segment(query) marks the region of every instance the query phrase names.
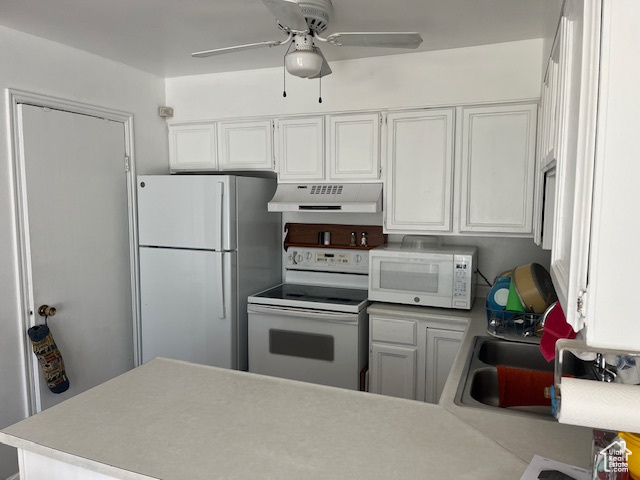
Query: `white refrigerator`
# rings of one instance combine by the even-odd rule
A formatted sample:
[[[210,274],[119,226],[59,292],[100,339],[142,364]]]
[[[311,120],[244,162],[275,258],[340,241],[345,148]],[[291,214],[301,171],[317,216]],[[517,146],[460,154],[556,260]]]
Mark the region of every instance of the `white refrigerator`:
[[[267,204],[275,192],[276,183],[273,179],[220,175],[140,175],[137,184],[141,313],[140,338],[142,364],[158,356],[227,368],[247,370],[247,296],[281,283],[281,215],[267,212]]]

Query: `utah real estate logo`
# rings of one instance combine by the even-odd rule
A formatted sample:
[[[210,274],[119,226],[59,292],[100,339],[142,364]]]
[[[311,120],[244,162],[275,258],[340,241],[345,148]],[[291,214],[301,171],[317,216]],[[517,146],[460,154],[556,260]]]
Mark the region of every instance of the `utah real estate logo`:
[[[628,456],[633,453],[626,447],[626,440],[616,440],[602,450],[598,454],[604,461],[604,472],[613,473],[611,472],[619,473],[628,472]]]

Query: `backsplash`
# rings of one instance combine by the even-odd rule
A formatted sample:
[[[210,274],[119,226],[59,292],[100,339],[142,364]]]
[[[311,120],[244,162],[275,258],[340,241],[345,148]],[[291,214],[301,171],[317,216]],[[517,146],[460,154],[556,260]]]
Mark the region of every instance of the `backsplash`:
[[[536,262],[549,270],[551,254],[535,245],[532,238],[491,237],[469,236],[441,236],[442,244],[477,246],[479,250],[478,269],[491,283],[498,274],[520,265]],[[283,225],[289,222],[310,223],[328,223],[362,225],[383,225],[383,214],[313,213],[284,213],[282,219]],[[479,275],[477,282],[479,297],[487,294],[489,288]],[[388,242],[400,242],[404,235],[398,234],[388,234]]]

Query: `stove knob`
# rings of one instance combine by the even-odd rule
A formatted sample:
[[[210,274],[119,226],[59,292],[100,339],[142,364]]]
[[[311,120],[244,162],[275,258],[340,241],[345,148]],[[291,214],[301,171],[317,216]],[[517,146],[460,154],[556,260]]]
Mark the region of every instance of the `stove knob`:
[[[355,257],[355,259],[356,263],[360,263],[362,260],[362,256],[359,254],[358,253]]]
[[[294,264],[295,263],[300,264],[303,260],[303,259],[302,255],[297,255],[295,258]]]
[[[306,259],[309,260],[312,258],[312,255],[309,251],[306,255]]]

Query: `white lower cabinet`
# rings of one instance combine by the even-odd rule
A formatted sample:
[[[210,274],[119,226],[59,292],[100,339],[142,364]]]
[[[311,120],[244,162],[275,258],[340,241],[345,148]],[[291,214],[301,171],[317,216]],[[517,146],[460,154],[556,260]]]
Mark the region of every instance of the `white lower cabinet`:
[[[464,332],[460,331],[455,331],[438,328],[427,328],[426,343],[426,359],[425,402],[438,403],[445,384],[458,352]]]
[[[416,399],[417,389],[417,347],[410,348],[384,344],[372,343],[370,349],[370,367],[372,374],[370,378],[370,391],[385,395],[409,399]]]
[[[456,312],[449,318],[439,310],[421,307],[374,304],[369,307],[370,334],[369,392],[433,403],[437,404],[457,354],[466,326],[465,318]]]

